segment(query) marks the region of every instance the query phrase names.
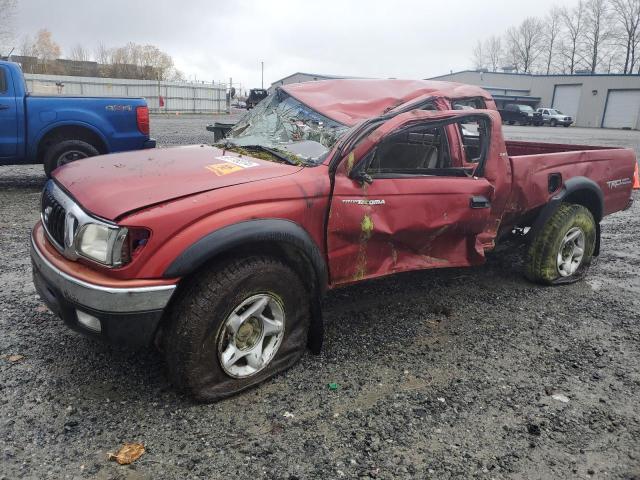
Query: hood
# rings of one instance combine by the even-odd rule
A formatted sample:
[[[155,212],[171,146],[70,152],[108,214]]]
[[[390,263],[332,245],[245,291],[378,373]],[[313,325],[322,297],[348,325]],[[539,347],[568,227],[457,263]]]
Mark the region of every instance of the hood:
[[[303,167],[289,165],[258,159],[208,146],[191,146],[139,151],[93,157],[68,164],[56,170],[53,176],[56,182],[71,194],[86,211],[103,218],[113,220],[129,212],[177,198],[234,185],[270,179],[295,173]]]

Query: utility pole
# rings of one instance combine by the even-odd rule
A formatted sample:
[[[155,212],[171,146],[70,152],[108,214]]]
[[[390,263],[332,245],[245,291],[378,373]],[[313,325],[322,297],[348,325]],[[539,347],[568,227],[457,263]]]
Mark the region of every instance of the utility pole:
[[[261,61],[261,88],[264,89],[264,61]]]

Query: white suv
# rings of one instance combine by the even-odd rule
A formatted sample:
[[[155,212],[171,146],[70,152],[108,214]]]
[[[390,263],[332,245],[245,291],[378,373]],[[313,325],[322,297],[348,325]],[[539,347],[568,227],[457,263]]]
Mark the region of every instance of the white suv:
[[[557,125],[563,125],[564,127],[568,127],[574,122],[571,116],[564,115],[563,113],[556,109],[548,108],[539,108],[536,110],[542,114],[542,119],[544,124],[547,124],[553,127]]]

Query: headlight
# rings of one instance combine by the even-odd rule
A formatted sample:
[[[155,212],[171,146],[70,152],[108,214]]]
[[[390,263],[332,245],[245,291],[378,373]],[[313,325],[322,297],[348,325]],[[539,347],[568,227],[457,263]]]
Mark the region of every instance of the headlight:
[[[77,252],[80,255],[103,264],[116,267],[124,264],[122,256],[123,245],[126,240],[128,232],[128,228],[123,228],[92,223],[83,225],[77,235],[75,243]]]

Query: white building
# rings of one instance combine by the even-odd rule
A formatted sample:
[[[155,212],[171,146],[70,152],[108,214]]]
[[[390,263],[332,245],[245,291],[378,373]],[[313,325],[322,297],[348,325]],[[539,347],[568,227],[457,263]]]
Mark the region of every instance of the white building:
[[[507,103],[522,103],[537,107],[553,107],[574,118],[576,126],[633,129],[640,130],[640,75],[604,74],[546,75],[473,71],[466,70],[436,77],[431,79],[450,81],[481,86],[492,94],[499,108]]]

